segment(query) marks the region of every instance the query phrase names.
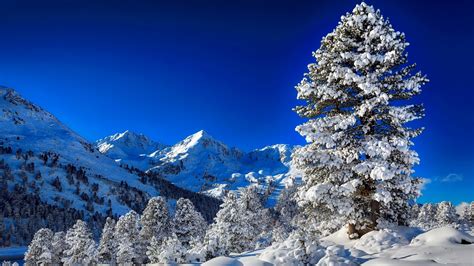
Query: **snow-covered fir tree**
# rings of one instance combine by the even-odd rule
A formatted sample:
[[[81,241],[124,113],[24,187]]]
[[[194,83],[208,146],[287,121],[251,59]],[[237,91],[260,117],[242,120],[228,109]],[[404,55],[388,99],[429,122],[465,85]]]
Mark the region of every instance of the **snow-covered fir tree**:
[[[218,256],[227,255],[231,252],[242,252],[240,244],[240,236],[245,234],[239,224],[241,214],[238,201],[237,194],[231,191],[225,197],[219,211],[214,219],[214,223],[210,225],[204,239],[204,243],[206,252],[206,259]]]
[[[131,210],[125,215],[120,217],[116,224],[113,238],[117,246],[116,253],[116,262],[120,264],[141,263],[143,260],[145,254],[141,254],[140,245],[140,238],[139,234],[140,232],[139,215],[135,211]]]
[[[116,260],[119,265],[134,265],[136,260],[138,260],[139,255],[137,254],[136,249],[130,238],[126,237],[121,239],[120,240],[118,247],[117,246]]]
[[[281,242],[286,239],[289,235],[295,228],[295,220],[298,214],[298,206],[296,201],[296,197],[297,186],[292,185],[285,187],[280,193],[276,204],[275,209],[277,216],[277,220],[275,224],[273,229],[272,236],[273,242]]]
[[[447,201],[443,201],[437,205],[436,218],[436,219],[438,226],[451,225],[456,224],[459,222],[459,218],[455,208],[452,204],[452,203]]]
[[[364,233],[388,222],[405,223],[409,200],[418,196],[420,180],[413,177],[413,166],[419,162],[417,153],[411,149],[412,143],[411,139],[419,135],[422,130],[408,128],[405,123],[422,117],[423,109],[421,105],[402,105],[402,101],[410,99],[421,92],[420,87],[428,81],[421,73],[411,74],[416,65],[409,65],[405,51],[408,44],[403,33],[394,30],[390,22],[371,6],[361,3],[354,8],[352,12],[342,16],[338,26],[322,40],[321,47],[313,54],[317,61],[308,66],[309,71],[297,87],[298,99],[306,101],[306,105],[295,107],[296,113],[309,120],[295,129],[309,142],[293,154],[294,163],[302,172],[303,183],[298,192],[299,203],[307,213],[318,216],[318,220],[330,220],[336,230],[341,224],[348,224],[349,237],[359,237]]]
[[[160,257],[161,247],[162,241],[160,241],[155,237],[153,236],[148,245],[147,248],[146,254],[150,263],[159,263]]]
[[[97,254],[96,253],[96,244],[92,238],[92,234],[85,222],[81,220],[77,220],[73,227],[68,230],[66,234],[65,241],[67,246],[64,252],[64,256],[61,261],[65,264],[72,265],[83,264],[83,265],[96,263]]]
[[[187,251],[186,254],[186,263],[201,263],[205,261],[206,261],[206,257],[209,256],[209,251],[208,253],[206,242],[199,239],[192,239],[190,242],[190,246]]]
[[[114,240],[115,220],[109,217],[108,217],[104,226],[98,248],[98,262],[105,264],[111,264],[115,263],[116,244]]]
[[[140,257],[146,258],[146,249],[150,242],[152,237],[157,237],[155,238],[159,241],[168,235],[172,231],[172,227],[169,215],[168,207],[164,198],[157,196],[159,197],[154,197],[149,200],[145,209],[144,210],[140,219],[141,229],[139,233],[140,237],[140,241],[135,248]]]
[[[55,265],[59,265],[61,264],[61,260],[64,255],[64,252],[67,246],[65,239],[66,238],[66,234],[62,231],[54,233],[54,235],[52,241],[52,264]]]
[[[191,239],[194,239],[200,241],[204,236],[206,231],[207,225],[206,221],[199,212],[195,210],[193,203],[188,199],[181,198],[177,201],[173,223],[174,227],[174,231],[179,240],[183,246],[189,248]]]
[[[468,226],[472,226],[473,225],[474,217],[474,202],[470,203],[462,203],[461,207],[460,205],[459,216],[460,222]]]
[[[141,216],[140,222],[142,226],[140,233],[140,237],[146,244],[150,241],[152,237],[156,237],[158,241],[166,236],[170,233],[171,229],[171,223],[168,208],[165,199],[162,197],[152,197],[149,201]]]
[[[181,242],[174,233],[169,236],[163,239],[160,244],[157,238],[153,237],[148,248],[147,254],[149,259],[151,263],[162,263],[166,264],[171,263],[185,263],[186,249],[181,243]]]
[[[415,203],[415,204],[412,205],[410,212],[410,224],[411,224],[417,220],[420,210],[420,205]]]
[[[258,191],[257,186],[251,186],[239,189],[240,196],[238,201],[241,215],[240,216],[239,225],[244,232],[240,238],[241,250],[249,250],[254,249],[256,244],[261,248],[269,244],[270,240],[269,232],[272,224],[272,217],[271,217],[268,209],[264,208],[263,203],[263,196]]]
[[[234,192],[229,192],[226,196],[222,205],[214,220],[214,222],[206,233],[204,240],[207,252],[207,258],[216,256],[227,255],[231,252],[236,252],[238,253],[254,249],[258,241],[264,236],[265,230],[268,230],[271,219],[267,209],[263,208],[262,201],[262,196],[257,192],[256,187],[253,186],[239,190],[240,197]]]
[[[25,262],[25,265],[47,265],[52,263],[53,251],[52,243],[53,239],[53,232],[49,229],[44,228],[37,231],[34,236],[29,246],[24,258]]]
[[[416,226],[421,228],[427,230],[431,229],[437,226],[436,216],[437,210],[436,205],[429,203],[425,204],[423,204],[419,209],[418,216],[417,218],[412,225],[412,226]]]

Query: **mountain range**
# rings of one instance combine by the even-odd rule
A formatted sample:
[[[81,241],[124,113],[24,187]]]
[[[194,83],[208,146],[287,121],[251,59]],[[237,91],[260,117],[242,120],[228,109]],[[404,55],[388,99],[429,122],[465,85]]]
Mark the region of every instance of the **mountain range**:
[[[176,185],[186,189],[220,198],[224,196],[226,191],[233,190],[252,184],[258,185],[271,192],[287,181],[293,147],[282,144],[273,145],[247,152],[242,151],[236,148],[232,148],[217,140],[205,131],[201,130],[189,136],[176,144],[169,146],[154,141],[143,135],[128,131],[110,136],[97,141],[96,146],[100,152],[115,160],[119,164],[137,168],[143,171],[157,174]]]
[[[57,230],[68,227],[78,218],[85,219],[100,229],[106,216],[123,214],[132,209],[141,211],[150,197],[161,195],[167,198],[171,207],[179,197],[190,198],[207,220],[212,220],[226,191],[233,190],[252,184],[259,186],[262,192],[268,194],[269,204],[273,204],[279,191],[290,178],[290,160],[293,147],[279,144],[247,152],[232,148],[217,140],[204,131],[200,131],[173,145],[158,143],[143,135],[127,131],[109,136],[92,143],[73,131],[50,113],[21,96],[13,89],[0,86],[0,198],[0,214],[4,218],[0,225],[0,245],[28,243],[33,232],[42,227],[53,227]],[[35,204],[27,203],[34,200]]]

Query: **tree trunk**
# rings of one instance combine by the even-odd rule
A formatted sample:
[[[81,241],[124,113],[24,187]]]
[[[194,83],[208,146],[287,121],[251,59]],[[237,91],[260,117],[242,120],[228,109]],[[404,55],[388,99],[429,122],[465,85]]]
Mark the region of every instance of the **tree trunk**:
[[[358,232],[357,232],[355,224],[350,223],[349,225],[348,223],[348,233],[347,231],[349,239],[356,239],[360,237]]]

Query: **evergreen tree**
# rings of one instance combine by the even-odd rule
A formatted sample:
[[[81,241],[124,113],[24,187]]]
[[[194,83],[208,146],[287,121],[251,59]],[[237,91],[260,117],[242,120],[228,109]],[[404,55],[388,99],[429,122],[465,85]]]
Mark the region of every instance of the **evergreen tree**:
[[[64,256],[64,252],[67,246],[65,239],[66,235],[63,231],[61,231],[55,233],[52,240],[52,264],[55,265],[59,265],[61,264],[61,260]]]
[[[258,241],[269,227],[271,218],[267,210],[263,208],[262,201],[262,197],[257,191],[255,187],[250,187],[239,190],[240,195],[239,199],[236,193],[230,191],[225,198],[223,203],[212,224],[206,234],[204,241],[207,252],[206,259],[216,256],[227,255],[231,252],[239,253],[254,249]]]
[[[96,263],[96,244],[92,238],[92,234],[85,222],[81,220],[77,220],[73,227],[67,231],[66,235],[65,240],[67,246],[64,252],[64,256],[61,261],[65,264],[73,265],[76,264],[92,264]]]
[[[272,219],[267,208],[266,210],[263,205],[263,196],[258,191],[257,186],[250,186],[248,187],[239,189],[240,196],[239,199],[240,216],[239,225],[243,231],[243,233],[240,237],[241,247],[242,250],[250,250],[255,248],[258,243],[260,248],[268,244],[269,240],[267,234],[269,234],[270,226]]]
[[[130,238],[126,237],[121,239],[117,249],[116,258],[118,264],[121,265],[133,265],[135,260],[137,260],[138,256],[137,252],[136,254],[136,249],[130,239]]]
[[[430,203],[428,203],[422,205],[419,210],[418,216],[414,225],[419,227],[425,230],[428,230],[433,228],[437,226],[436,216],[437,210],[436,206]]]
[[[152,197],[149,201],[145,209],[144,210],[140,220],[142,227],[140,233],[141,238],[147,245],[153,236],[157,238],[158,241],[163,238],[169,234],[171,225],[170,220],[168,209],[166,202],[163,197]]]
[[[205,261],[206,261],[206,256],[208,256],[208,254],[206,242],[196,239],[192,239],[190,242],[190,248],[187,250],[186,255],[186,263],[201,263]]]
[[[195,210],[193,203],[188,199],[181,198],[177,201],[173,223],[174,227],[174,231],[182,245],[189,248],[191,239],[201,240],[204,236],[207,227],[207,223],[199,212]]]
[[[159,258],[161,250],[161,241],[157,241],[159,240],[157,238],[153,236],[148,246],[147,245],[147,250],[146,254],[150,263],[158,263],[160,258]]]
[[[468,203],[462,203],[462,205],[460,207],[459,217],[461,222],[468,226],[472,226],[472,222],[474,217],[473,209],[474,210],[473,205],[474,207],[474,202],[470,204]]]
[[[275,225],[273,230],[272,237],[274,242],[280,242],[286,239],[289,235],[295,228],[295,220],[298,214],[298,208],[295,195],[296,197],[297,186],[293,185],[288,186],[280,192],[275,208],[278,217]]]
[[[436,220],[439,226],[457,224],[459,221],[459,219],[455,209],[451,202],[445,201],[442,202],[437,205]]]
[[[42,228],[36,232],[29,246],[24,258],[26,265],[44,265],[51,264],[53,255],[52,254],[53,247],[52,246],[53,237],[53,233],[50,229]]]
[[[209,229],[206,233],[204,240],[204,244],[206,252],[206,260],[217,256],[228,255],[231,251],[242,252],[241,248],[238,244],[240,241],[239,237],[243,234],[242,229],[239,224],[239,217],[240,213],[238,201],[236,193],[231,191],[225,197],[219,211],[214,219],[214,223],[210,225]]]
[[[115,243],[117,244],[117,252],[116,257],[117,263],[121,264],[132,263],[141,263],[144,259],[142,254],[139,253],[140,244],[140,239],[139,234],[140,230],[139,223],[139,215],[134,211],[132,210],[123,216],[121,216],[116,224],[113,238]]]
[[[401,105],[401,100],[407,100],[420,93],[420,87],[428,81],[421,73],[412,74],[415,65],[408,65],[405,49],[408,45],[403,34],[394,30],[388,20],[372,7],[363,3],[356,6],[352,12],[344,15],[335,30],[323,38],[320,48],[314,53],[317,63],[313,63],[308,66],[309,72],[296,88],[298,93],[298,99],[306,101],[306,105],[295,107],[296,113],[309,120],[295,129],[307,140],[308,144],[295,152],[293,158],[295,164],[302,172],[303,183],[298,192],[299,203],[308,215],[319,215],[318,219],[328,221],[337,225],[348,224],[350,238],[355,238],[387,222],[405,223],[409,200],[418,196],[420,180],[412,177],[413,167],[419,160],[416,152],[411,149],[412,143],[411,139],[419,135],[422,130],[408,128],[404,123],[420,118],[423,114],[422,105]]]
[[[174,232],[170,237],[166,237],[162,240],[160,245],[159,240],[155,237],[153,237],[148,248],[147,254],[149,259],[151,263],[162,263],[166,264],[171,263],[185,263],[186,249],[182,246],[181,242]]]
[[[115,220],[109,217],[108,217],[104,226],[98,248],[98,262],[105,264],[114,264],[115,260],[115,252],[116,254],[114,238],[115,224]]]

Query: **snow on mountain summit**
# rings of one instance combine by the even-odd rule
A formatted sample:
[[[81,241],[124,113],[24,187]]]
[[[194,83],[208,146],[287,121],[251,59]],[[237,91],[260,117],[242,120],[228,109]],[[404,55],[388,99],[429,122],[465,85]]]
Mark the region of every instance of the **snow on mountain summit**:
[[[114,159],[128,159],[137,158],[144,155],[149,154],[162,149],[166,147],[166,145],[156,142],[144,135],[127,130],[124,132],[115,134],[97,141],[96,144],[100,152]]]
[[[229,190],[235,190],[241,187],[253,184],[260,186],[265,189],[278,191],[289,175],[292,146],[281,144],[269,146],[249,152],[244,152],[236,148],[230,147],[213,137],[207,131],[201,130],[171,146],[162,148],[148,154],[133,158],[126,153],[110,153],[108,149],[112,139],[121,139],[122,134],[118,134],[105,138],[110,140],[106,142],[102,140],[97,142],[99,150],[122,164],[127,164],[142,170],[158,174],[178,186],[196,192],[200,192],[220,198]],[[132,150],[144,150],[139,147],[128,147]]]

